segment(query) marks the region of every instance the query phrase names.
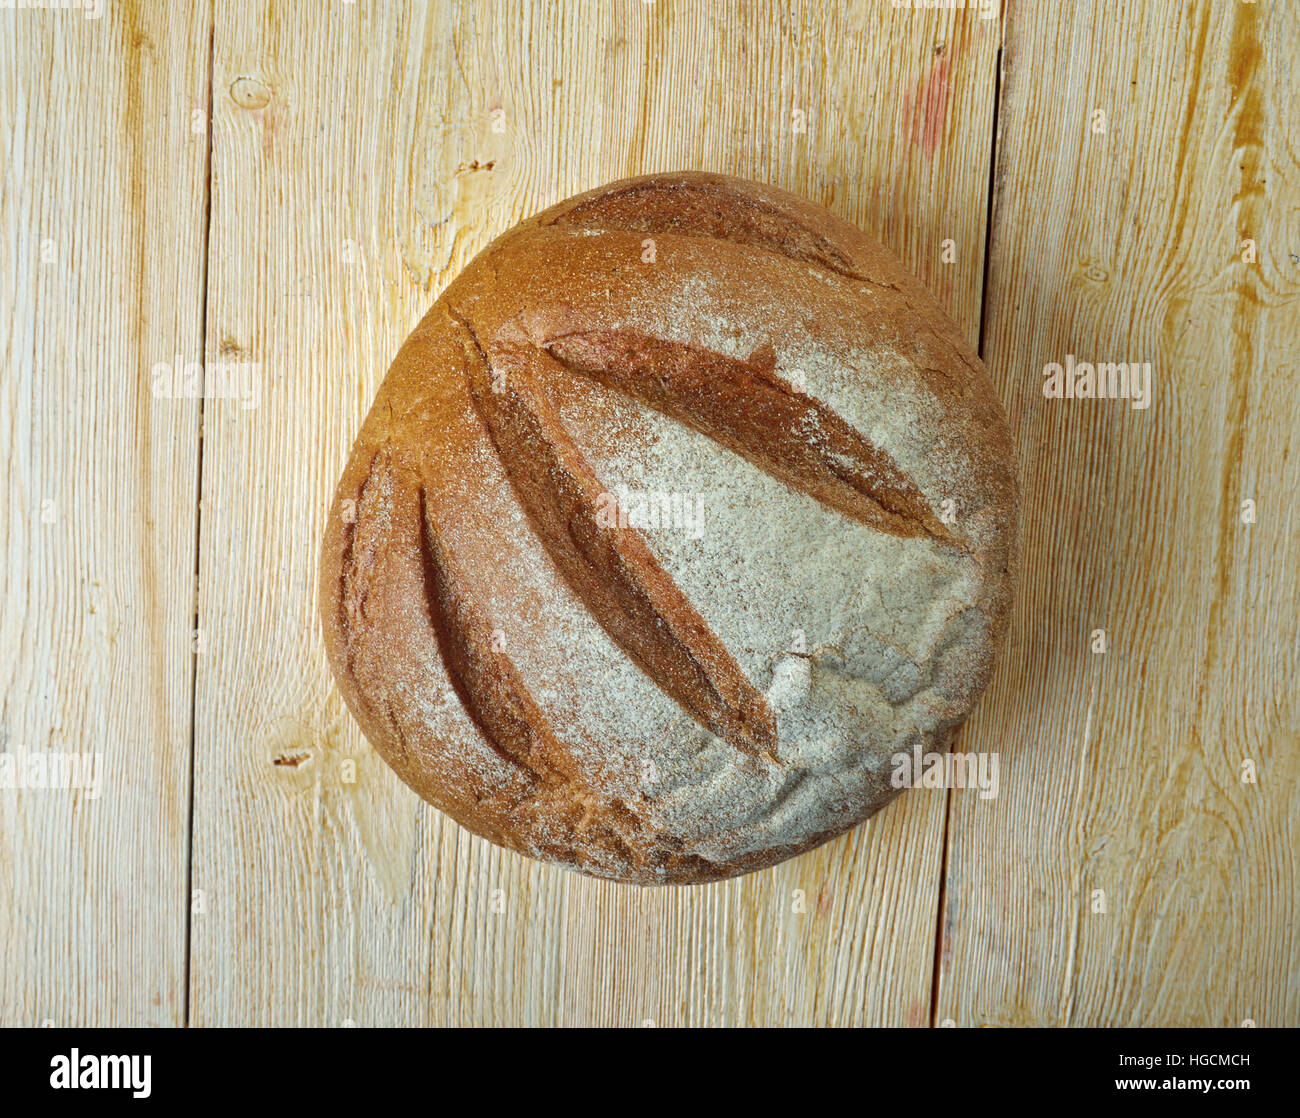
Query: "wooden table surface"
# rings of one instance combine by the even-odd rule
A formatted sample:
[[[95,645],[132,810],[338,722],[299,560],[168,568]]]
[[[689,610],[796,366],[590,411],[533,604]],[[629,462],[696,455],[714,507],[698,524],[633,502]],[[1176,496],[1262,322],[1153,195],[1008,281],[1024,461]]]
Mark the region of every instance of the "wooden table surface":
[[[885,0],[711,3],[670,0],[165,4],[102,0],[100,11],[0,11],[2,361],[0,754],[26,760],[0,795],[0,1024],[1205,1025],[1300,1025],[1300,723],[1297,493],[1300,489],[1300,6],[1283,0],[1005,2],[1002,10],[917,10]],[[1015,431],[1023,485],[1023,563],[1013,627],[994,680],[955,748],[999,754],[999,795],[913,790],[855,832],[777,868],[713,886],[651,891],[592,881],[503,852],[463,831],[410,793],[367,746],[330,681],[312,599],[326,501],[388,361],[437,293],[497,232],[562,197],[621,176],[682,167],[742,174],[806,195],[879,236],[931,286],[982,352]],[[1044,397],[1044,365],[1067,361],[1152,363],[1152,403]],[[98,788],[40,788],[32,756],[100,754]],[[242,369],[244,398],[218,398],[212,385]],[[185,394],[205,369],[209,399]]]

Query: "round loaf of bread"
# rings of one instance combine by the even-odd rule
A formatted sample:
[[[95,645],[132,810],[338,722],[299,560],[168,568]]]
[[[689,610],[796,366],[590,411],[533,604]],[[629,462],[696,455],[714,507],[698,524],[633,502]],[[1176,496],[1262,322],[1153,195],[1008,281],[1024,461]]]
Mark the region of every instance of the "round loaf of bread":
[[[767,186],[714,174],[672,173],[620,181],[567,200],[509,230],[486,248],[444,292],[399,351],[351,453],[326,528],[319,593],[326,648],[344,698],[374,747],[415,792],[477,834],[524,854],[599,877],[644,884],[705,882],[769,866],[851,829],[898,794],[899,756],[944,748],[986,684],[1007,623],[1016,540],[1016,469],[1005,417],[980,360],[926,289],[875,241],[822,208]]]

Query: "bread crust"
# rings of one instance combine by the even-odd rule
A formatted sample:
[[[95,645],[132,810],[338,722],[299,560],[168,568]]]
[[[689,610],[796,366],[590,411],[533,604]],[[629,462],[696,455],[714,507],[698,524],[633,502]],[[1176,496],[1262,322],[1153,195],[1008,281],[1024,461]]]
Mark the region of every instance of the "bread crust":
[[[373,746],[417,794],[491,842],[586,873],[641,884],[706,882],[771,865],[847,831],[893,798],[889,759],[912,741],[943,749],[985,685],[1006,628],[1016,561],[1016,462],[1004,415],[980,360],[926,289],[877,242],[822,208],[766,185],[687,171],[622,180],[571,198],[519,224],[486,247],[444,292],[400,349],[352,449],[325,528],[319,596],[326,651],[343,696]],[[701,479],[717,524],[707,541],[683,541],[679,530],[625,523],[614,487],[675,492],[689,478]],[[809,618],[805,650],[778,628]]]

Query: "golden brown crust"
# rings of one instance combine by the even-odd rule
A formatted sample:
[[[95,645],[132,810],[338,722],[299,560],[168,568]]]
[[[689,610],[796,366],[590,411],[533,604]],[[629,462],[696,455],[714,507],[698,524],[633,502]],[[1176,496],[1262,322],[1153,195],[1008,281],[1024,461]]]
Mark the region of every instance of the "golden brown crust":
[[[497,238],[446,291],[400,350],[355,444],[326,527],[319,592],[326,648],[342,693],[372,744],[418,794],[489,840],[595,875],[643,883],[708,881],[772,864],[847,830],[895,795],[880,767],[909,721],[931,748],[948,738],[986,682],[1009,612],[1016,515],[1014,459],[1004,417],[978,359],[926,290],[878,244],[821,208],[770,188],[713,174],[681,173],[617,182],[556,205]],[[750,564],[745,527],[754,510],[724,511],[736,539],[696,564],[666,536],[607,516],[612,472],[647,482],[691,461],[666,423],[694,431],[704,440],[682,445],[729,479],[724,510],[745,499],[747,477],[770,477],[786,549],[815,547],[827,509],[864,551],[864,584],[899,570],[905,596],[882,607],[850,604],[811,654],[791,653],[769,641],[751,598],[787,592]],[[822,385],[802,385],[791,366],[805,358],[822,369]],[[803,606],[811,617],[835,611],[813,582]],[[825,736],[840,715],[867,744]],[[567,624],[587,669],[553,636]],[[945,497],[963,508],[956,521],[938,514]],[[736,585],[742,569],[758,572],[752,591]],[[697,579],[709,595],[692,597],[680,583]]]

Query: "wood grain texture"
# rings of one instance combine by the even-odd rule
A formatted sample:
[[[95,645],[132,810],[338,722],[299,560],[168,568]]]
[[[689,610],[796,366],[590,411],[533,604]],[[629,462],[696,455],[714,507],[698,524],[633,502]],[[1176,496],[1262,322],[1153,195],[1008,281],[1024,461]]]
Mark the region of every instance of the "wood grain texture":
[[[623,175],[686,167],[757,177],[820,201],[883,238],[934,286],[973,339],[978,329],[998,27],[957,12],[899,12],[877,5],[536,4],[218,8],[214,56],[215,104],[208,360],[226,351],[261,365],[264,390],[256,410],[206,409],[199,614],[208,641],[197,670],[194,882],[208,905],[193,925],[192,1019],[195,1024],[551,1024],[926,1023],[929,1011],[945,805],[941,794],[907,796],[858,832],[794,863],[719,886],[651,892],[583,879],[495,849],[457,828],[402,787],[361,738],[329,681],[311,595],[327,499],[391,355],[437,293],[497,232],[565,196]],[[955,263],[940,263],[943,239],[954,240]]]
[[[1062,5],[1045,2],[1016,4],[1007,31],[988,295],[986,361],[1008,404],[1023,463],[1025,568],[1011,645],[967,739],[1003,751],[1001,794],[993,804],[958,795],[952,821],[937,1016],[964,1025],[1292,1025],[1300,1024],[1300,949],[1296,929],[1300,688],[1297,684],[1299,540],[1293,507],[1300,478],[1300,190],[1295,5],[1201,0],[1172,12],[1146,4]],[[1151,361],[1155,401],[1148,411],[1117,401],[1044,399],[1042,367],[1070,355],[1089,361]],[[1092,652],[1092,630],[1106,630],[1106,653]],[[1242,523],[1244,500],[1257,502],[1258,521]],[[1242,782],[1244,760],[1258,767],[1258,783]],[[1256,262],[1242,261],[1247,238],[1257,243]],[[1095,110],[1105,113],[1105,132],[1092,130]]]
[[[0,639],[0,758],[22,761],[20,786],[0,789],[0,1025],[180,1025],[185,1019],[186,896],[199,400],[154,396],[153,366],[199,359],[207,130],[191,131],[192,114],[207,105],[210,14],[203,5],[143,10],[117,3],[94,21],[75,11],[4,11],[0,20],[0,132],[4,143],[0,216],[0,364],[3,592]],[[50,773],[53,754],[100,754],[98,789],[36,786],[32,757]]]
[[[74,12],[0,12],[1,555],[0,751],[102,752],[102,794],[0,788],[0,1024],[955,1024],[1300,1025],[1297,863],[1300,761],[1300,544],[1291,507],[1300,482],[1300,189],[1296,5],[1276,0],[1191,0],[1185,5],[1017,0],[1000,19],[866,3],[671,2],[223,3],[194,11],[114,2],[94,21]],[[710,887],[643,891],[551,870],[484,844],[413,797],[362,740],[328,677],[313,604],[320,535],[331,489],[391,356],[435,296],[488,240],[523,216],[603,180],[684,166],[755,177],[820,201],[893,246],[983,347],[1018,438],[1025,510],[1020,598],[1004,662],[956,748],[1000,754],[999,797],[914,791],[844,839],[769,871]],[[1153,363],[1154,406],[1042,397],[1042,368],[1065,358]],[[155,397],[151,371],[176,356],[248,379],[249,401]],[[984,259],[999,46],[1002,67],[989,268]]]

